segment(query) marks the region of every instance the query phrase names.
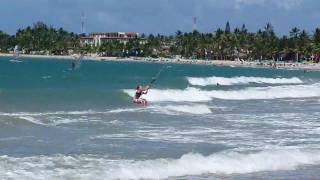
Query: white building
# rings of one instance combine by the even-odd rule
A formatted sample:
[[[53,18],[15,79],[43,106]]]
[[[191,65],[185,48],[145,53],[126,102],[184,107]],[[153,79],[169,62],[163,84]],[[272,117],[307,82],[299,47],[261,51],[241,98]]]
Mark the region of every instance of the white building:
[[[102,44],[107,42],[118,41],[125,44],[126,43],[130,40],[133,39],[138,39],[139,35],[138,33],[130,32],[124,33],[126,32],[108,32],[106,33],[93,33],[86,37],[81,37],[80,39],[80,43],[83,47],[85,45],[98,46],[102,45]]]

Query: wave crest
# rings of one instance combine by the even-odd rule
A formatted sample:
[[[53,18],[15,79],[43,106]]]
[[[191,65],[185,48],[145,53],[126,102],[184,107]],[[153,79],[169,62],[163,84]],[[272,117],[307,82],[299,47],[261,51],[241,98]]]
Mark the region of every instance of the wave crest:
[[[259,84],[299,84],[303,83],[303,81],[296,77],[290,78],[275,78],[255,77],[244,77],[246,76],[234,77],[230,78],[220,77],[213,76],[213,77],[200,78],[190,77],[187,78],[188,82],[192,85],[199,86],[204,86],[220,84],[221,85],[227,85],[246,84],[254,83]]]
[[[230,174],[237,173],[241,174],[265,171],[294,170],[300,166],[320,164],[320,150],[311,151],[294,149],[288,150],[273,150],[247,154],[232,152],[224,152],[213,154],[209,156],[204,156],[200,154],[189,153],[184,155],[178,159],[160,159],[139,161],[131,160],[111,160],[106,157],[98,157],[86,155],[76,156],[75,157],[59,155],[54,157],[40,156],[21,158],[15,158],[4,156],[0,156],[0,178],[7,178],[19,179],[28,178],[36,179],[59,178],[82,179],[160,179],[185,176],[212,174]]]
[[[320,84],[314,84],[310,85],[287,85],[279,86],[257,87],[251,87],[243,89],[237,90],[230,90],[226,91],[222,90],[213,90],[211,91],[201,90],[197,88],[187,88],[183,90],[177,89],[168,89],[164,90],[156,89],[151,90],[148,94],[143,96],[149,101],[160,102],[166,101],[171,102],[205,102],[210,101],[213,99],[236,100],[241,100],[264,99],[273,99],[296,98],[303,98],[320,97]],[[133,97],[134,93],[134,90],[124,90],[124,92]]]

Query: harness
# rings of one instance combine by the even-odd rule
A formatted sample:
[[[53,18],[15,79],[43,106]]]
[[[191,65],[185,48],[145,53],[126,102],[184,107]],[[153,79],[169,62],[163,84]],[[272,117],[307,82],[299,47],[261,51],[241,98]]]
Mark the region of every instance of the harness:
[[[135,97],[135,99],[139,99],[141,97],[142,93],[141,90],[140,92],[136,92]]]

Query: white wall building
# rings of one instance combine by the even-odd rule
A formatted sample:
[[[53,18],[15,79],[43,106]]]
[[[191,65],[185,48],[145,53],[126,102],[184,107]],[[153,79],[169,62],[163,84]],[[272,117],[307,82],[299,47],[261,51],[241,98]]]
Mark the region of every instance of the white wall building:
[[[107,42],[118,41],[125,44],[126,43],[130,40],[133,39],[138,39],[139,35],[138,33],[130,32],[124,33],[126,32],[108,32],[106,33],[93,33],[86,37],[81,37],[80,39],[80,43],[83,47],[85,45],[98,46],[102,45],[102,44]]]

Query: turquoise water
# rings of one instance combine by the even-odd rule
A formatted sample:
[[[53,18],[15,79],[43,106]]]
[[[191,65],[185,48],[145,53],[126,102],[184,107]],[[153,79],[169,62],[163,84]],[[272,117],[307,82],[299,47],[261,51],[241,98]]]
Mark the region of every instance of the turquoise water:
[[[320,74],[316,72],[291,71],[264,69],[221,67],[213,66],[168,64],[151,90],[145,97],[151,104],[145,108],[134,105],[131,101],[137,84],[147,84],[164,64],[158,64],[123,62],[105,62],[83,61],[80,68],[74,71],[70,70],[71,62],[67,60],[22,59],[21,63],[9,62],[10,58],[0,57],[0,179],[7,179],[173,179],[297,179],[320,178],[320,122],[319,118],[320,96]]]

